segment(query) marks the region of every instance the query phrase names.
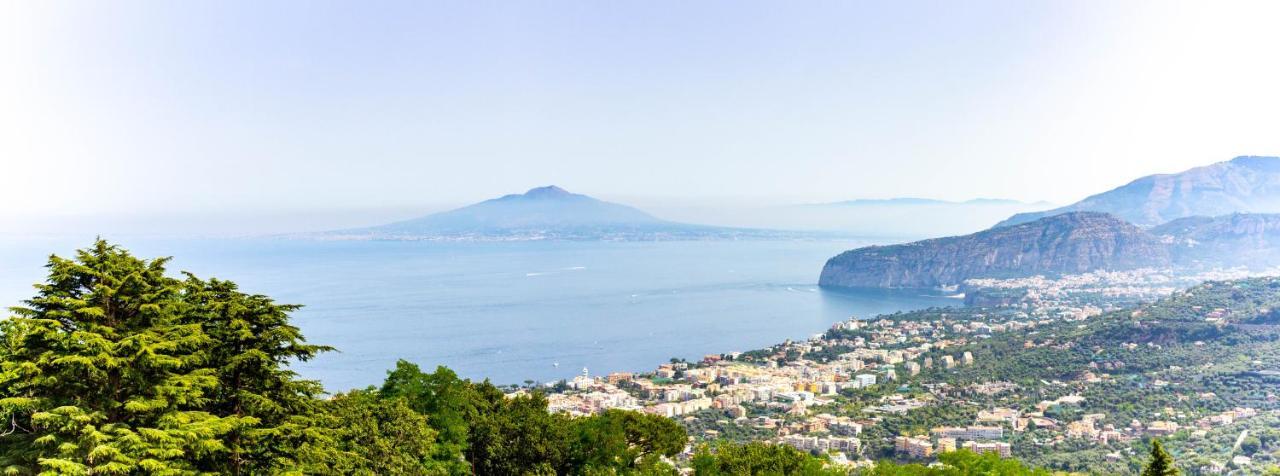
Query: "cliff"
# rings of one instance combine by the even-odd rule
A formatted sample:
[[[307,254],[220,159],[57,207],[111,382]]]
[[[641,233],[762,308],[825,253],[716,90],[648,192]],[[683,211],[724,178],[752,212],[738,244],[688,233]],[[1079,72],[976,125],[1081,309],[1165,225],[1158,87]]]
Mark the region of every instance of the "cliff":
[[[1022,224],[987,230],[969,235],[934,239],[898,245],[866,247],[845,252],[828,260],[822,271],[819,284],[825,287],[883,287],[934,288],[960,285],[965,279],[985,277],[999,278],[1040,274],[1051,275],[1079,273],[1100,269],[1118,270],[1152,266],[1168,266],[1171,262],[1167,247],[1154,236],[1131,224],[1107,214],[1092,212],[1070,212]]]
[[[1185,267],[1203,267],[1244,266],[1254,268],[1263,268],[1280,263],[1280,214],[1250,214],[1238,213],[1214,217],[1190,217],[1179,219],[1151,229],[1151,233],[1169,244],[1175,264]]]

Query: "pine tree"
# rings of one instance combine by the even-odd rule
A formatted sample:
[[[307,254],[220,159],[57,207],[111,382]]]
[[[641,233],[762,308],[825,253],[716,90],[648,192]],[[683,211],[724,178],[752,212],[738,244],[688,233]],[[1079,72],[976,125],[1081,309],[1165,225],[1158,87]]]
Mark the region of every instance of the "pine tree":
[[[290,362],[307,360],[330,348],[306,344],[298,328],[289,324],[289,314],[299,306],[275,304],[269,297],[240,292],[234,283],[218,279],[202,280],[188,274],[184,281],[164,276],[167,259],[142,260],[99,239],[92,248],[78,252],[75,259],[50,257],[48,281],[37,286],[37,295],[13,310],[14,318],[0,321],[0,420],[0,470],[7,474],[65,473],[172,474],[201,473],[236,474],[300,474],[337,466],[348,457],[333,434],[346,423],[324,412],[317,396],[324,392],[317,382],[302,380],[287,367]]]
[[[92,248],[78,251],[76,259],[50,258],[48,282],[36,286],[38,293],[21,307],[12,308],[13,317],[0,322],[3,349],[0,353],[0,418],[8,429],[0,438],[0,470],[10,474],[58,473],[167,474],[191,472],[193,459],[219,454],[226,449],[219,437],[231,430],[232,422],[203,410],[218,381],[214,371],[201,367],[210,339],[199,326],[182,318],[181,283],[164,275],[167,259],[141,260],[99,239]]]
[[[225,437],[227,453],[202,462],[201,469],[226,474],[275,473],[298,465],[297,446],[306,444],[313,448],[332,442],[310,437],[307,429],[320,423],[314,417],[318,403],[316,397],[324,391],[318,382],[301,379],[286,367],[290,361],[306,361],[332,348],[307,344],[298,328],[289,324],[289,314],[301,306],[276,304],[270,297],[241,293],[235,283],[219,279],[202,280],[187,272],[183,287],[183,300],[187,307],[184,318],[188,322],[199,325],[213,343],[205,349],[208,355],[205,365],[211,368],[219,383],[205,408],[212,413],[230,418],[236,425]]]
[[[1180,471],[1176,468],[1173,458],[1164,448],[1159,440],[1152,440],[1151,458],[1148,464],[1144,470],[1141,476],[1176,476],[1180,475]]]

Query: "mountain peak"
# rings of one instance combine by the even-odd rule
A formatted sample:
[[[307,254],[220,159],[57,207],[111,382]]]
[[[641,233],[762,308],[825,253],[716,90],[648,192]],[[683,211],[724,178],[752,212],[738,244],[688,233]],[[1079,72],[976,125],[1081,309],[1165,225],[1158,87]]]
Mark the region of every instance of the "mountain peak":
[[[1277,161],[1280,157],[1272,156],[1264,156],[1246,155],[1244,156],[1238,156],[1231,160],[1233,162],[1270,162]]]
[[[1257,169],[1262,169],[1272,171],[1280,169],[1280,157],[1268,156],[1241,156],[1233,159],[1228,163],[1238,166]]]
[[[504,239],[515,237],[562,237],[585,238],[606,236],[639,235],[677,230],[695,230],[696,226],[667,222],[632,207],[595,199],[585,195],[571,193],[557,186],[549,185],[533,188],[522,194],[514,193],[448,211],[365,229],[379,236],[408,237],[445,237],[451,239],[470,239],[478,237],[496,237]]]
[[[566,190],[555,185],[546,185],[548,186],[536,187],[529,190],[522,196],[528,198],[562,198],[575,195],[574,194]]]
[[[1070,211],[1045,217],[1026,224],[1031,224],[1039,222],[1047,223],[1058,222],[1073,222],[1094,221],[1124,223],[1128,226],[1129,223],[1109,213],[1103,212],[1084,210],[1079,210],[1075,211]]]
[[[1018,214],[995,225],[1000,227],[1033,221],[1040,218],[1070,211],[1095,211],[1106,212],[1140,226],[1155,226],[1175,219],[1197,215],[1214,216],[1240,212],[1271,213],[1280,212],[1280,158],[1264,156],[1240,156],[1228,161],[1194,168],[1177,173],[1149,175],[1112,190],[1094,195],[1074,204],[1045,211]]]

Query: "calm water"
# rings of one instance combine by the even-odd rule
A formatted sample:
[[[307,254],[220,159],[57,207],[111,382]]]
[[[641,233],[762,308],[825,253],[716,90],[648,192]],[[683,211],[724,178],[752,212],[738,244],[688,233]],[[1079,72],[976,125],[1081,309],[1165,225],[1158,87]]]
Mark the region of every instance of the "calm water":
[[[334,346],[341,351],[298,366],[304,376],[321,379],[331,391],[377,383],[399,357],[429,368],[445,364],[464,376],[504,383],[572,377],[586,367],[593,373],[650,369],[672,357],[699,358],[704,354],[761,348],[789,338],[806,338],[853,314],[860,316],[955,303],[954,299],[903,292],[838,293],[819,290],[815,281],[826,258],[860,243],[846,242],[469,243],[385,242],[320,242],[261,240],[126,240],[122,243],[141,256],[175,256],[170,269],[235,280],[248,292],[269,294],[281,302],[305,304],[295,317],[310,341]],[[43,258],[50,253],[64,254],[90,242],[11,240],[0,243],[0,305],[9,306],[32,294],[29,285],[43,277]]]

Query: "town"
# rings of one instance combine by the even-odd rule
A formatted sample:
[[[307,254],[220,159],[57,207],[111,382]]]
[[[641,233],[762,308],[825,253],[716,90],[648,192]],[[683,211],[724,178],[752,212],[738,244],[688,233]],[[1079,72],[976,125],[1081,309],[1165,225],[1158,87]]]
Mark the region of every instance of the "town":
[[[970,283],[974,290],[1016,290],[1021,297],[996,306],[937,309],[837,322],[824,334],[755,351],[707,355],[697,362],[674,359],[650,372],[591,376],[587,370],[570,380],[548,384],[550,410],[585,416],[613,408],[642,411],[677,419],[688,428],[693,444],[723,440],[765,440],[828,456],[833,465],[867,466],[880,459],[929,462],[939,453],[961,449],[1027,458],[1050,448],[1094,449],[1104,461],[1119,464],[1140,456],[1127,445],[1144,438],[1179,435],[1201,439],[1263,414],[1277,420],[1276,407],[1239,406],[1195,413],[1182,409],[1164,408],[1131,416],[1106,412],[1112,405],[1091,401],[1099,392],[1128,384],[1126,361],[1091,362],[1068,380],[1037,380],[1034,387],[984,375],[980,368],[991,355],[975,355],[974,344],[1012,338],[1022,350],[1070,350],[1073,342],[1057,340],[1041,330],[1081,328],[1102,314],[1173,293],[1186,280],[1239,277],[1240,272],[1224,271],[1178,280],[1154,269],[1120,273],[1101,272],[1051,279],[987,280]],[[1206,461],[1202,472],[1211,474],[1251,464],[1242,453],[1226,461]],[[1148,387],[1169,388],[1180,368],[1175,367],[1153,374]],[[1204,404],[1217,398],[1211,391],[1177,396]],[[1230,310],[1206,309],[1208,322]],[[1141,352],[1140,344],[1124,343],[1121,350]],[[1199,407],[1213,409],[1222,405],[1217,402]],[[1267,401],[1274,404],[1277,396],[1268,392]]]

